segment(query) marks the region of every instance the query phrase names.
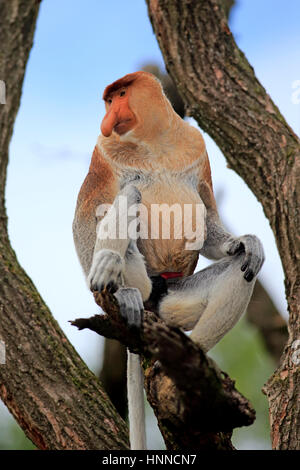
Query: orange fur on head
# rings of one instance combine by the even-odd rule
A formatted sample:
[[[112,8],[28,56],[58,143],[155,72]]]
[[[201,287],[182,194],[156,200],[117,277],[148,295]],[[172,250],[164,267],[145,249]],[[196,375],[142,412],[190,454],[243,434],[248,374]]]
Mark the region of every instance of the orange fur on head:
[[[109,137],[114,131],[121,136],[133,128],[136,123],[136,118],[129,105],[129,88],[142,72],[137,72],[135,73],[129,74],[107,86],[104,91],[103,96],[106,106],[106,114],[101,125],[101,132],[105,137]]]
[[[105,153],[114,160],[119,160],[122,165],[126,164],[132,167],[153,168],[153,156],[157,160],[155,166],[160,165],[162,169],[171,169],[179,172],[198,161],[197,168],[197,176],[200,181],[205,181],[210,189],[213,198],[211,175],[209,162],[205,148],[205,143],[199,131],[183,120],[174,110],[164,93],[160,81],[150,72],[138,71],[124,76],[106,87],[103,94],[107,111],[101,125],[102,137],[101,146],[105,148]]]
[[[103,93],[103,100],[106,101],[109,97],[110,94],[115,92],[119,90],[119,89],[123,87],[127,87],[133,83],[139,76],[139,74],[143,74],[143,72],[137,72],[133,73],[130,73],[119,79],[114,82],[106,87]]]
[[[108,138],[114,130],[118,135],[123,135],[129,131],[134,131],[134,138],[144,140],[152,139],[166,127],[170,127],[170,123],[165,121],[172,115],[176,114],[164,94],[160,83],[155,76],[147,72],[138,72],[129,74],[107,86],[104,91],[103,96],[107,112],[102,122],[101,127],[102,134]]]

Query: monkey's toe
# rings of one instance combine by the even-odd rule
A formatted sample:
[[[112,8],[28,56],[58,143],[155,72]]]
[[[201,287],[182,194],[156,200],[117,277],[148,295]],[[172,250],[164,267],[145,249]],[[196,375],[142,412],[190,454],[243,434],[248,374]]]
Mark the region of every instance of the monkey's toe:
[[[125,319],[129,327],[134,326],[140,328],[142,322],[144,309],[141,294],[139,290],[135,288],[129,288],[120,288],[114,295],[117,299],[119,304],[121,316]]]

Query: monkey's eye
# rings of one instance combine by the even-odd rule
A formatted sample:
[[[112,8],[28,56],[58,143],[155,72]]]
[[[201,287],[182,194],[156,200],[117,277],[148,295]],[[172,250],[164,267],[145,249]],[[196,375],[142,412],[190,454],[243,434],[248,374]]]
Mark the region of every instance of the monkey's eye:
[[[126,92],[124,91],[126,90],[122,90],[120,93],[120,97],[124,96]]]
[[[106,101],[110,104],[112,103],[112,99],[110,98]]]

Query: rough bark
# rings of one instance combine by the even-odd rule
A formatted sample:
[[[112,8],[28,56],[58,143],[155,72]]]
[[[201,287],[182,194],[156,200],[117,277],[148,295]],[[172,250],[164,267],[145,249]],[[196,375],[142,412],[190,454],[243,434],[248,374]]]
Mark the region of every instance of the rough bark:
[[[266,348],[277,365],[279,361],[288,338],[287,324],[276,308],[268,293],[259,280],[257,280],[254,289],[253,294],[246,312],[248,321],[252,324],[257,327],[260,332]],[[142,69],[151,72],[161,80],[165,92],[170,100],[175,111],[183,118],[185,117],[185,111],[184,104],[173,81],[168,74],[162,73],[157,65],[149,64]],[[227,18],[230,14],[235,1],[231,0],[222,0],[225,12]]]
[[[120,315],[116,300],[107,293],[94,293],[95,300],[109,315],[97,315],[91,318],[84,318],[75,320],[71,323],[80,329],[87,328],[107,337],[116,339],[125,344],[131,351],[142,355],[145,378],[145,387],[148,399],[157,417],[159,426],[168,449],[178,450],[188,448],[199,449],[233,449],[230,439],[232,430],[236,427],[252,424],[256,414],[249,403],[234,387],[234,382],[215,365],[189,337],[179,330],[168,326],[153,312],[145,311],[142,332],[135,329],[129,329]]]
[[[57,324],[29,278],[19,265],[8,239],[4,195],[9,142],[11,137],[15,118],[19,106],[25,69],[32,43],[39,4],[37,0],[0,0],[0,79],[6,81],[6,105],[0,104],[0,339],[6,343],[6,364],[0,366],[0,396],[28,436],[39,449],[128,449],[128,428],[119,416],[101,387],[99,382],[82,361]]]
[[[149,15],[168,70],[185,102],[190,115],[195,118],[203,130],[209,133],[225,155],[229,168],[233,169],[242,177],[261,203],[274,233],[285,275],[285,286],[289,309],[289,339],[282,358],[281,364],[264,388],[269,400],[273,449],[299,449],[300,407],[300,369],[293,359],[295,341],[300,338],[300,324],[299,307],[300,303],[299,246],[299,168],[300,142],[256,77],[253,69],[237,46],[227,24],[226,15],[218,0],[147,0]]]

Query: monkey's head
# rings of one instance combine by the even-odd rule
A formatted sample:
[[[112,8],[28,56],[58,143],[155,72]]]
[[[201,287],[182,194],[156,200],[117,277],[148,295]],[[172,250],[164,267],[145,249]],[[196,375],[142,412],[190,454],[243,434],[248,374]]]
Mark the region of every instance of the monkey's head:
[[[132,137],[143,141],[150,140],[169,129],[171,125],[171,121],[175,114],[170,103],[164,94],[160,83],[155,76],[150,73],[141,71],[126,75],[105,88],[103,98],[105,102],[106,112],[101,124],[101,128],[102,134],[106,137],[110,137],[113,132],[117,133],[122,139]]]

